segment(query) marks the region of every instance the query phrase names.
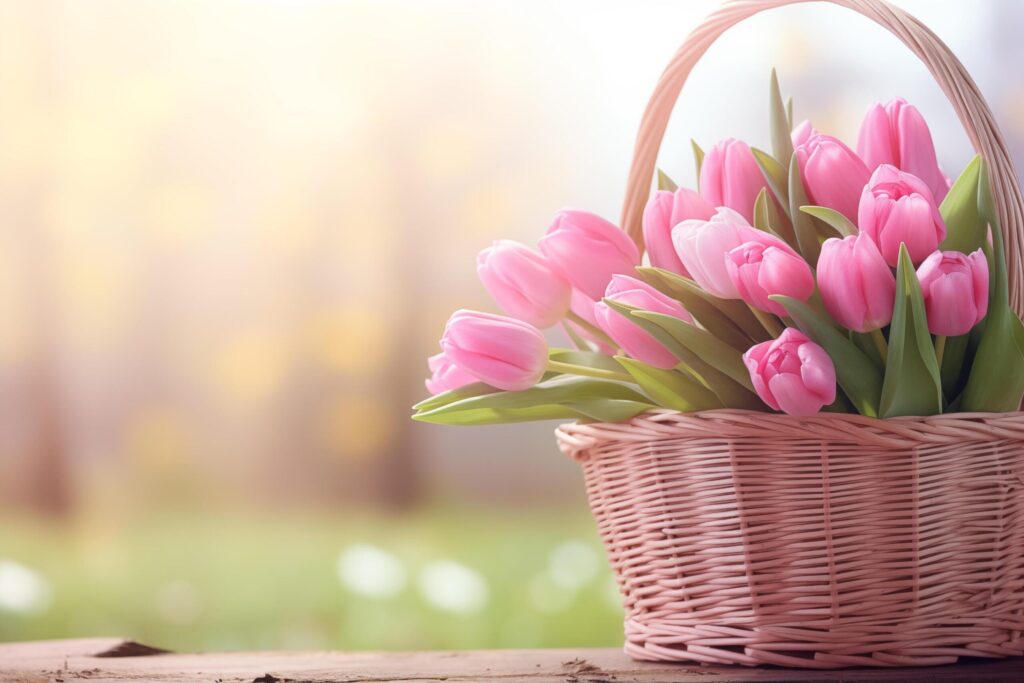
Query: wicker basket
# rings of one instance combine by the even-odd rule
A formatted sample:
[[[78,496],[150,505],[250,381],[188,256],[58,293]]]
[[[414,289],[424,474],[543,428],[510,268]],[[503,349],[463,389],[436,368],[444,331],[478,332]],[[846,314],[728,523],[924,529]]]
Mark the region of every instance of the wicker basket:
[[[582,463],[590,503],[625,601],[626,652],[637,659],[822,668],[948,664],[960,657],[1002,657],[1024,655],[1024,413],[949,415],[881,420],[852,415],[821,415],[808,418],[733,410],[688,414],[659,410],[620,424],[563,424],[557,433],[561,449]],[[1013,166],[989,108],[961,64],[935,35],[909,15],[881,0],[829,0],[866,15],[897,36],[923,60],[953,104],[975,148],[988,160],[1005,236],[1013,307],[1021,314],[1024,210]],[[805,0],[736,0],[726,3],[691,34],[664,73],[643,116],[621,224],[639,242],[640,220],[668,116],[689,72],[711,43],[730,26],[760,11]]]

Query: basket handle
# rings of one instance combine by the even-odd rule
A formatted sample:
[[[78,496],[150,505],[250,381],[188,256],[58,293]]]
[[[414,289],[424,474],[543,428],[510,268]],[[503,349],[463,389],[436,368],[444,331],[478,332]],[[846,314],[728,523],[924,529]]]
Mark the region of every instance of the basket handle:
[[[992,184],[1006,246],[1011,304],[1020,316],[1024,314],[1024,201],[1014,167],[1002,135],[986,102],[975,83],[962,64],[942,41],[917,19],[884,0],[728,0],[691,32],[663,73],[645,110],[636,141],[621,220],[622,228],[642,247],[641,215],[648,197],[657,156],[672,109],[691,70],[717,38],[735,24],[762,11],[792,4],[817,1],[825,1],[859,12],[893,33],[923,61],[953,106],[973,146],[989,163]]]

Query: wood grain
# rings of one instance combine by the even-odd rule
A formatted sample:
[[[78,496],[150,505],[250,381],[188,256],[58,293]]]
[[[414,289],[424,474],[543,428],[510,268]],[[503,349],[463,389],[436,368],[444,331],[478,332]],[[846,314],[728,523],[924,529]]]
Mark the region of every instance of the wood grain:
[[[75,681],[111,682],[138,681],[176,682],[198,680],[225,683],[271,683],[318,682],[372,683],[454,681],[480,681],[592,683],[725,683],[755,681],[760,683],[803,682],[894,682],[915,681],[958,682],[969,681],[1018,682],[1024,680],[1024,659],[964,662],[954,666],[904,669],[869,669],[822,671],[681,665],[635,662],[616,649],[572,649],[394,653],[376,652],[260,652],[177,654],[119,639],[84,639],[0,644],[0,681],[7,683],[69,683]]]

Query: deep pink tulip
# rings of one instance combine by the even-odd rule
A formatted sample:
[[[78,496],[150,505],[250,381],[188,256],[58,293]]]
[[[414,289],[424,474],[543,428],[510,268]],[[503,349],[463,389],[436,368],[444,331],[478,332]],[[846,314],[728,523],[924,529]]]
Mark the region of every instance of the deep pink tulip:
[[[952,336],[966,334],[985,317],[988,307],[989,279],[988,264],[982,250],[978,249],[968,256],[959,252],[935,252],[925,259],[916,272],[921,285],[930,332],[935,335]]]
[[[871,170],[883,164],[889,164],[918,177],[929,187],[936,202],[941,203],[949,190],[950,182],[939,166],[930,130],[918,109],[901,98],[895,98],[884,106],[877,103],[870,108],[861,125],[858,138],[857,152]]]
[[[761,232],[755,240],[747,241],[728,252],[726,259],[727,272],[740,297],[750,306],[780,316],[788,315],[786,310],[778,303],[768,298],[772,295],[783,295],[805,301],[814,293],[814,277],[807,262],[783,241],[772,235]]]
[[[503,240],[484,250],[477,256],[477,270],[479,278],[496,303],[509,315],[540,328],[550,327],[564,318],[569,308],[572,287],[568,280],[542,256],[524,245],[513,241]]]
[[[758,396],[771,408],[793,415],[810,415],[819,412],[821,407],[833,403],[836,395],[836,378],[834,364],[823,348],[814,343],[800,331],[793,328],[788,328],[776,339],[758,344],[750,348],[743,357]]]
[[[478,381],[476,377],[455,365],[442,352],[430,357],[428,361],[428,367],[433,375],[425,381],[426,389],[433,395],[458,388]]]
[[[460,309],[452,315],[447,324],[440,344],[447,358],[461,369],[473,375],[479,380],[499,389],[517,391],[532,387],[542,376],[547,366],[548,354],[547,343],[539,330],[530,324],[510,317]]]
[[[727,299],[739,299],[740,294],[729,275],[726,264],[726,256],[728,252],[746,242],[758,239],[768,234],[752,228],[738,212],[728,208],[719,208],[709,220],[685,220],[672,230],[673,243],[680,260],[694,281],[712,295]]]
[[[843,214],[852,221],[856,221],[858,204],[864,187],[870,176],[867,166],[851,149],[838,139],[827,135],[817,134],[811,136],[794,150],[808,197],[814,204],[829,207]]]
[[[804,120],[793,129],[791,133],[791,138],[794,149],[795,148],[807,142],[811,137],[819,134],[817,130],[812,126],[810,120]]]
[[[873,240],[887,263],[894,268],[898,262],[900,244],[905,242],[913,264],[918,264],[933,252],[946,235],[946,228],[932,195],[926,184],[918,178],[886,163],[877,168],[864,188],[860,199],[857,223],[861,232]]]
[[[624,232],[608,221],[592,213],[567,209],[559,212],[538,245],[539,249],[570,282],[593,300],[601,299],[612,275],[619,273],[631,273],[640,262],[640,255],[636,245]]]
[[[892,320],[896,288],[895,277],[873,241],[866,235],[862,233],[855,236],[848,236],[842,239],[830,238],[823,243],[817,267],[817,282],[826,308],[832,317],[845,328],[863,333],[882,328]]]
[[[767,187],[767,183],[748,145],[743,141],[727,137],[708,150],[702,162],[700,174],[700,195],[710,204],[715,207],[728,207],[738,212],[749,222],[753,220],[753,207],[756,199],[762,188]]]
[[[630,356],[658,368],[669,369],[678,365],[678,359],[650,334],[602,301],[595,305],[595,317],[600,327]],[[615,275],[609,284],[605,296],[609,300],[657,313],[669,315],[692,324],[692,318],[681,304],[636,278],[624,275]]]
[[[694,191],[686,188],[679,188],[675,192],[661,191],[656,192],[647,203],[642,218],[643,235],[646,249],[651,265],[660,268],[684,275],[688,274],[678,256],[672,243],[671,231],[676,225],[685,220],[692,219],[707,220],[714,214],[715,208]]]

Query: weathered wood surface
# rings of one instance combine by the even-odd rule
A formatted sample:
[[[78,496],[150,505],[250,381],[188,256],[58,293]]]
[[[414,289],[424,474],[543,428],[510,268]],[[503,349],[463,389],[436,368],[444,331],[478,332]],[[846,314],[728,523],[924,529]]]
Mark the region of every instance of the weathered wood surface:
[[[227,683],[355,682],[370,683],[450,681],[507,681],[515,683],[644,683],[657,681],[666,683],[799,682],[899,682],[914,681],[957,682],[975,681],[1024,682],[1024,659],[966,662],[955,666],[906,669],[863,669],[840,671],[819,671],[663,664],[634,662],[615,649],[572,649],[393,653],[292,652],[252,652],[196,654],[176,654],[114,638],[0,644],[0,681],[6,683],[69,682],[78,681],[205,681]]]

